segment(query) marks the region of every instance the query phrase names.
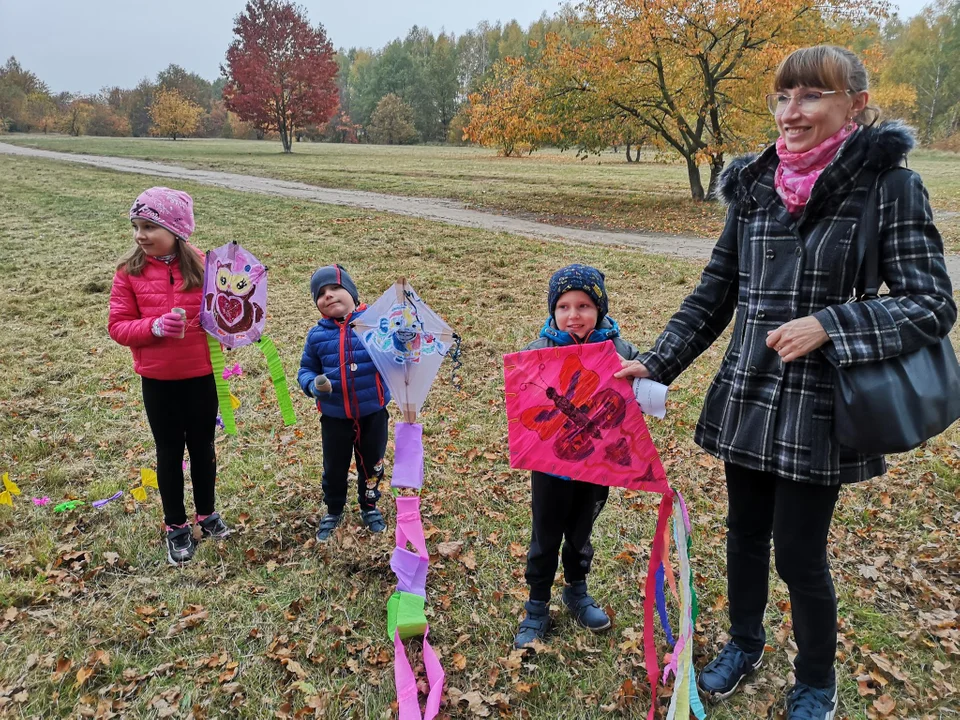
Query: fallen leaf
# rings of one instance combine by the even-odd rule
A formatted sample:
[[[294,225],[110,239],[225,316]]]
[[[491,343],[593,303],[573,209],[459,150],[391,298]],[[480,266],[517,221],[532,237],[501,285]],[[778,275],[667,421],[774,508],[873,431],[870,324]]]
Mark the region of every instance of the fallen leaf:
[[[170,627],[166,635],[167,639],[173,637],[181,633],[190,628],[195,627],[205,621],[208,617],[208,612],[204,608],[183,617]]]
[[[453,541],[449,542],[442,542],[438,544],[437,549],[440,556],[449,559],[455,559],[461,555],[464,543],[461,541]]]
[[[896,702],[889,694],[884,694],[873,701],[873,706],[881,715],[886,716],[891,714],[896,707]]]

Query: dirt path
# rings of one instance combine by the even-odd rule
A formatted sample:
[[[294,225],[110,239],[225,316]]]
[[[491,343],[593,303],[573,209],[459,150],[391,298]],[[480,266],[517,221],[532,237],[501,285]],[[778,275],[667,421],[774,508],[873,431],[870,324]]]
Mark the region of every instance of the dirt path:
[[[544,239],[581,243],[632,246],[654,254],[671,255],[689,259],[704,259],[708,257],[716,239],[667,235],[598,231],[550,225],[498,214],[468,209],[463,203],[450,200],[389,195],[365,191],[325,188],[296,182],[224,172],[194,169],[135,159],[55,152],[0,143],[0,153],[44,158],[85,164],[118,171],[186,180],[241,191],[296,198],[328,204],[356,207],[416,217],[460,226],[497,231]],[[947,255],[947,266],[955,288],[960,288],[960,255]]]

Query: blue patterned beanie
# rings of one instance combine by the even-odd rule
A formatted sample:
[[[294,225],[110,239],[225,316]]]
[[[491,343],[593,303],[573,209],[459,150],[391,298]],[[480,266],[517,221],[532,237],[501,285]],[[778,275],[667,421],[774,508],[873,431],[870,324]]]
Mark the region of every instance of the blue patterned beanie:
[[[595,268],[580,264],[572,264],[559,270],[551,277],[548,294],[548,310],[553,317],[560,296],[569,291],[578,290],[582,291],[590,297],[598,308],[598,323],[605,317],[608,311],[608,300],[605,285],[605,277],[603,273]]]

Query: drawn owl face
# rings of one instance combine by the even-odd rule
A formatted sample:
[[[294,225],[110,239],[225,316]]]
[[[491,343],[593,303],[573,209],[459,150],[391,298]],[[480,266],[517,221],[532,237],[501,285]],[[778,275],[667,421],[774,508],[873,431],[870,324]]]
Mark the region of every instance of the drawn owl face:
[[[250,276],[249,266],[245,267],[243,271],[233,273],[230,264],[219,265],[216,277],[216,287],[220,292],[241,297],[245,296],[251,292],[254,286]]]

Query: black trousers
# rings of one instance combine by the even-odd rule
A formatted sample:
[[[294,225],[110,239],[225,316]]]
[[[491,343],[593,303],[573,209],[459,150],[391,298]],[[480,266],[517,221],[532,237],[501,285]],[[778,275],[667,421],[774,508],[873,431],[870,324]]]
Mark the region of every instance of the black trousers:
[[[610,488],[583,482],[566,480],[540,472],[532,472],[532,531],[525,576],[530,589],[530,599],[540,601],[549,601],[558,565],[558,554],[561,550],[565,581],[569,583],[585,580],[590,570],[594,552],[590,539],[594,524],[608,498]]]
[[[797,681],[819,688],[831,687],[835,682],[834,664],[837,640],[837,602],[826,551],[828,533],[840,486],[822,486],[792,481],[770,474],[727,463],[725,468],[728,493],[727,573],[731,637],[744,652],[754,652],[764,647],[766,637],[763,626],[763,618],[768,596],[770,541],[772,536],[777,573],[789,588],[795,639],[798,649],[795,665]]]
[[[342,513],[347,500],[347,481],[351,461],[355,455],[358,476],[357,489],[360,508],[365,511],[374,508],[381,494],[378,486],[384,475],[383,458],[386,450],[388,426],[388,413],[385,408],[357,419],[343,419],[324,415],[320,418],[323,455],[323,467],[322,486],[327,511],[331,514],[338,515]]]
[[[168,526],[185,524],[187,520],[184,504],[184,484],[183,463],[185,446],[189,454],[195,508],[197,514],[208,515],[214,513],[216,469],[215,436],[218,401],[214,377],[210,375],[182,380],[160,380],[141,378],[144,405],[157,450],[157,478],[164,514],[164,521]]]

